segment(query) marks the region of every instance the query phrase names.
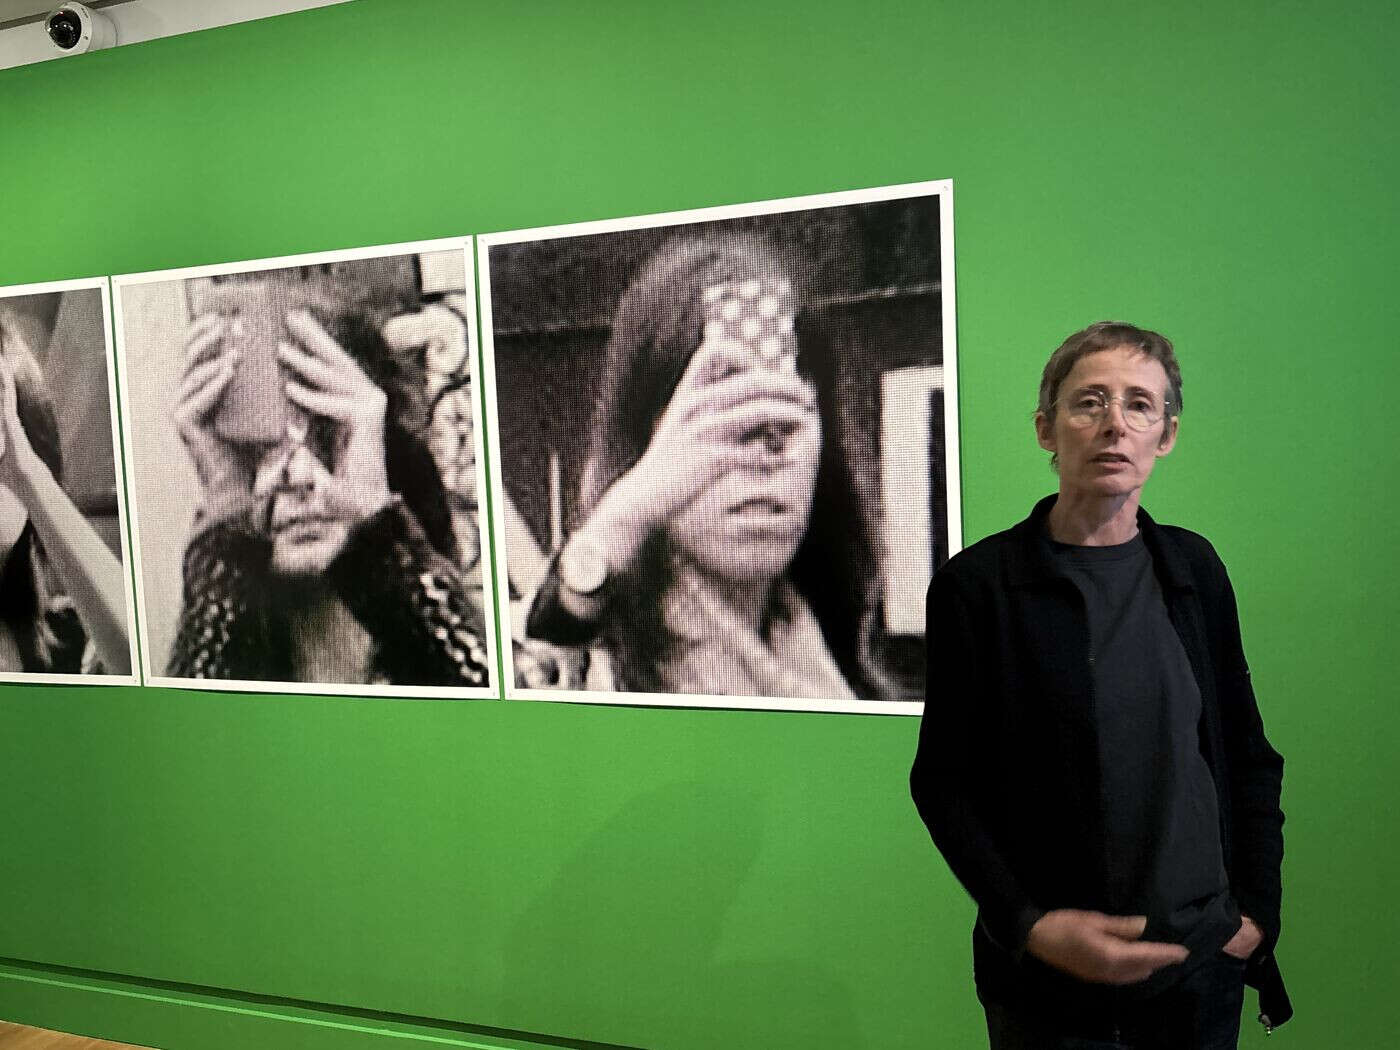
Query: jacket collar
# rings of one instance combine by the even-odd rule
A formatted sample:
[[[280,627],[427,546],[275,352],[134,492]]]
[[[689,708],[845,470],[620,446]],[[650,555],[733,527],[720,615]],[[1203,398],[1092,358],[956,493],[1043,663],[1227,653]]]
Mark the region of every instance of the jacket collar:
[[[1063,575],[1055,558],[1045,522],[1058,497],[1053,494],[1038,501],[1027,518],[1012,528],[1011,532],[1015,542],[1009,546],[1009,583],[1015,586],[1059,578]],[[1189,589],[1194,585],[1187,561],[1170,534],[1156,523],[1140,505],[1137,512],[1137,521],[1144,543],[1153,559],[1159,577],[1165,586],[1175,589]]]

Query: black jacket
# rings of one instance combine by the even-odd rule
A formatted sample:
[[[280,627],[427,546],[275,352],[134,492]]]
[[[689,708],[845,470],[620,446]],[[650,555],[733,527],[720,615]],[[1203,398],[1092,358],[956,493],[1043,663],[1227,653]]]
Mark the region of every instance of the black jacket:
[[[928,692],[910,784],[914,801],[938,849],[979,907],[979,926],[992,945],[1019,961],[1030,928],[1048,909],[1089,906],[1077,898],[1105,860],[1096,793],[1094,739],[1074,712],[1092,701],[1087,612],[1079,593],[1053,560],[1045,522],[1056,496],[1040,501],[1027,519],[960,552],[937,573],[927,594]],[[1235,598],[1224,567],[1208,540],[1185,529],[1157,524],[1140,508],[1137,522],[1158,576],[1170,617],[1187,653],[1202,696],[1201,748],[1216,784],[1224,862],[1235,902],[1262,927],[1264,939],[1249,962],[1247,982],[1259,989],[1261,1014],[1275,1027],[1292,1014],[1273,952],[1279,934],[1283,815],[1279,807],[1283,760],[1266,739],[1242,649]],[[1080,829],[1073,842],[1062,840],[1065,823]]]

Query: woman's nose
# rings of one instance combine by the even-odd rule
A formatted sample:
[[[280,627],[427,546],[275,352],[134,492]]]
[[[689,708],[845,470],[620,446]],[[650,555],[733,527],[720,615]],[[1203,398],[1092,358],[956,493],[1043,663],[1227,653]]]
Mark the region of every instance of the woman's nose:
[[[1121,399],[1114,398],[1109,401],[1104,413],[1103,424],[1106,430],[1111,430],[1117,432],[1124,432],[1127,428]]]
[[[298,445],[291,452],[284,463],[282,480],[285,487],[304,488],[313,488],[321,472],[317,469],[319,465],[313,453],[304,445]]]

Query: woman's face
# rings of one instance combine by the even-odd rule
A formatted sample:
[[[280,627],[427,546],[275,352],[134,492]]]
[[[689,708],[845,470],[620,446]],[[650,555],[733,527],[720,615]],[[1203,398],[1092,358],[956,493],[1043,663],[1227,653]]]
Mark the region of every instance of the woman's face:
[[[254,495],[268,499],[267,527],[272,546],[271,565],[273,571],[281,576],[310,578],[323,574],[345,546],[350,534],[350,525],[334,508],[329,496],[335,479],[317,454],[305,443],[284,442],[267,450],[261,458],[255,475]]]
[[[755,434],[745,444],[752,449],[752,463],[727,473],[701,493],[671,522],[670,539],[675,550],[709,575],[737,582],[770,582],[785,573],[805,535],[810,514],[821,452],[822,434],[820,418],[814,409],[803,423],[781,437],[781,450],[772,451],[778,443],[765,434]]]

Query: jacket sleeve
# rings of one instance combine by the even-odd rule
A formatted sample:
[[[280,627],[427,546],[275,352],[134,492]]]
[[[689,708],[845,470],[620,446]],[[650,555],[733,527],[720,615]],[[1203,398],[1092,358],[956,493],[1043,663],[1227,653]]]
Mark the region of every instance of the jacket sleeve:
[[[994,745],[981,730],[979,707],[984,698],[985,646],[979,643],[978,629],[954,573],[945,568],[931,581],[927,606],[927,685],[917,753],[910,776],[912,798],[933,840],[953,872],[978,905],[980,921],[989,937],[1007,952],[1021,954],[1029,931],[1045,912],[1028,897],[1007,860],[986,815],[992,793],[986,779],[994,764],[985,757]]]
[[[376,664],[392,683],[429,686],[488,686],[490,681],[483,622],[484,612],[471,599],[459,569],[432,546],[412,513],[396,501],[356,528],[328,571],[332,585],[378,646]]]
[[[1243,650],[1235,595],[1223,565],[1214,557],[1218,588],[1212,605],[1216,618],[1216,665],[1223,736],[1228,770],[1232,840],[1229,873],[1232,891],[1241,909],[1259,924],[1265,936],[1255,956],[1270,954],[1279,936],[1284,815],[1280,807],[1283,759],[1267,740]]]
[[[168,675],[181,678],[218,679],[241,677],[276,679],[278,675],[266,665],[270,656],[257,641],[258,632],[251,597],[257,591],[261,577],[259,567],[265,567],[269,556],[268,543],[229,520],[198,527],[186,548],[183,559],[182,606],[168,664]]]

